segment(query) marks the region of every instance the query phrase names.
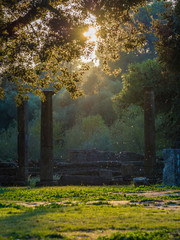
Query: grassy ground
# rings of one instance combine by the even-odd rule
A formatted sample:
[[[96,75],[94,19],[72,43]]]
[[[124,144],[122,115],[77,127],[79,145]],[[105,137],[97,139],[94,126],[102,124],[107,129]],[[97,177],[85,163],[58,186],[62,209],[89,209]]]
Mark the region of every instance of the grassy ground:
[[[147,187],[121,186],[104,186],[100,187],[68,186],[66,187],[43,187],[39,188],[31,187],[18,187],[0,188],[0,239],[98,239],[104,240],[133,239],[180,239],[180,188],[175,187],[171,188],[158,186]]]

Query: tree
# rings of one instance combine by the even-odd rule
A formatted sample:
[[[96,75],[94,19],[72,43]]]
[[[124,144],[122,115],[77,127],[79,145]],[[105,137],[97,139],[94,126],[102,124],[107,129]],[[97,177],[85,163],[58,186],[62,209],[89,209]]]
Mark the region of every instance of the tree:
[[[119,120],[118,117],[111,127],[110,130],[112,142],[112,150],[117,152],[124,151],[128,151],[142,153],[144,152],[144,130],[143,125],[144,123],[143,110],[142,108],[132,104],[128,106],[126,110]]]
[[[78,148],[96,148],[102,150],[110,150],[111,148],[111,141],[108,127],[107,126],[100,115],[96,115],[92,116],[89,116],[77,121],[75,125],[71,128],[73,129],[68,129],[66,132],[65,141],[66,147],[67,149]]]
[[[166,136],[172,139],[176,139],[179,133],[180,129],[179,123],[180,119],[179,108],[178,109],[179,101],[179,94],[180,84],[179,80],[180,74],[173,74],[166,71],[157,60],[148,60],[140,64],[140,63],[129,65],[128,72],[122,76],[123,84],[123,88],[118,95],[114,97],[116,112],[118,111],[120,118],[123,113],[129,106],[129,105],[134,104],[143,107],[144,101],[143,88],[147,86],[153,87],[155,92],[156,114],[164,114],[164,120],[161,125],[162,129],[164,126]]]
[[[173,2],[174,6],[171,5],[173,4],[168,2],[166,11],[163,15],[163,20],[158,20],[154,21],[153,27],[158,38],[158,40],[156,43],[156,49],[158,53],[158,61],[172,72],[180,72],[179,66],[180,64],[180,2],[177,0]]]
[[[77,25],[80,29],[84,24],[79,24],[75,21],[76,17],[67,12],[60,9],[57,9],[49,4],[49,1],[42,0],[39,4],[38,1],[12,1],[10,4],[9,1],[3,1],[2,8],[3,17],[1,23],[3,27],[1,32],[2,56],[2,63],[1,67],[3,76],[3,80],[15,83],[18,92],[22,96],[23,93],[30,92],[35,92],[36,95],[41,95],[41,89],[46,89],[53,86],[58,90],[64,86],[74,95],[77,93],[76,82],[78,82],[82,71],[70,73],[68,70],[70,60],[71,61],[82,52],[81,47],[82,43],[77,44],[77,42],[83,39],[78,38],[77,29]]]
[[[91,14],[96,17],[96,24],[100,26],[99,35],[100,39],[98,47],[99,56],[103,58],[104,69],[109,73],[108,60],[118,60],[118,54],[119,46],[127,50],[136,47],[138,43],[142,43],[143,38],[141,33],[133,21],[131,15],[136,6],[145,2],[145,0],[139,0],[123,1],[117,0],[109,1],[103,0],[99,1],[89,0],[85,0],[79,1],[75,0],[70,2],[66,0],[34,0],[30,1],[20,0],[14,0],[10,1],[4,0],[1,3],[0,37],[1,51],[1,67],[3,79],[1,81],[1,86],[5,80],[15,85],[19,94],[18,97],[27,97],[26,93],[32,92],[43,97],[42,90],[53,86],[58,91],[64,87],[74,96],[80,95],[76,84],[80,81],[83,72],[88,68],[84,64],[81,69],[71,71],[71,66],[73,62],[80,58],[86,45],[86,40],[82,33],[88,28],[84,24],[84,20]],[[1,87],[1,98],[5,94],[6,88]]]
[[[155,43],[158,39],[157,35],[156,37],[154,31],[153,29],[152,31],[152,25],[154,21],[155,20],[160,19],[158,20],[163,19],[161,15],[165,12],[166,8],[165,9],[164,1],[154,1],[149,4],[138,8],[138,12],[134,14],[134,18],[137,23],[138,24],[142,25],[147,30],[144,30],[144,35],[145,39],[144,41],[144,45],[132,51],[126,52],[120,51],[120,60],[114,63],[113,65],[116,69],[119,65],[122,70],[122,74],[123,73],[127,72],[128,66],[130,64],[134,64],[132,63],[138,62],[140,63],[147,60],[148,59],[153,59],[157,56],[157,52],[155,48]]]

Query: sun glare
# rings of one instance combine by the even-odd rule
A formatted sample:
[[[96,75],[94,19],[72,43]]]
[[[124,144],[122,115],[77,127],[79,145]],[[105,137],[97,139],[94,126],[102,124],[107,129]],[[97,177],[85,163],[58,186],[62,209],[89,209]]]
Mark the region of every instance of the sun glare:
[[[97,31],[95,27],[90,27],[87,33],[86,31],[84,34],[85,38],[86,36],[87,38],[90,42],[96,42],[97,40],[97,36],[96,35]]]
[[[97,28],[93,26],[90,26],[87,32],[84,32],[83,34],[87,39],[87,43],[91,45],[92,44],[93,46],[93,50],[92,48],[90,53],[88,53],[88,46],[87,49],[85,50],[85,54],[82,56],[81,57],[82,62],[88,63],[89,62],[93,62],[95,66],[99,67],[99,60],[96,55],[96,53],[98,42],[97,32]],[[89,21],[93,19],[93,17],[91,17]],[[87,53],[89,54],[86,54]]]

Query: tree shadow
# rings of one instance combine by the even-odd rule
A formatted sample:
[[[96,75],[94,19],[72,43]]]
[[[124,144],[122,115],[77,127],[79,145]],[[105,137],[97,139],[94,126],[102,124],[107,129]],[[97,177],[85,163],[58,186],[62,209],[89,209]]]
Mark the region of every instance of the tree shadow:
[[[5,206],[0,206],[4,208],[9,208],[9,212],[7,213],[11,216],[7,216],[1,217],[0,222],[0,236],[1,236],[6,239],[52,239],[50,238],[57,239],[68,239],[57,233],[57,229],[54,226],[53,219],[47,219],[43,217],[43,218],[40,216],[55,212],[64,212],[66,207],[58,204],[52,204],[44,206],[39,206],[34,208],[26,207],[18,205],[9,204]]]

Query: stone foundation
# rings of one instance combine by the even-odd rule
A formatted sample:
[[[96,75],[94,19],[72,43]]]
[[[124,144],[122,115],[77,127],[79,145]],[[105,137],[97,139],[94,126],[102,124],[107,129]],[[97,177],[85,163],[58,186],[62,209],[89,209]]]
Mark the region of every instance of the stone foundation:
[[[37,186],[41,186],[46,185],[46,186],[59,185],[83,185],[124,184],[130,184],[134,178],[139,177],[144,177],[144,156],[142,155],[130,152],[120,152],[118,155],[112,152],[104,151],[99,151],[95,149],[90,150],[84,149],[86,150],[74,150],[70,151],[68,159],[66,161],[62,162],[58,160],[54,161],[54,165],[53,170],[55,175],[61,176],[58,182],[54,181],[41,181],[37,183]],[[0,185],[23,185],[23,183],[17,181],[18,166],[10,168],[6,163],[6,167],[5,171],[3,166],[0,166]],[[158,183],[162,183],[162,178],[163,160],[157,160],[156,165],[157,179],[159,179]],[[29,174],[36,177],[40,176],[40,169],[38,164],[32,163],[34,164],[29,164]]]
[[[142,155],[130,152],[121,152],[117,154],[113,152],[107,151],[99,151],[95,149],[84,149],[80,150],[73,150],[69,151],[69,156],[66,163],[59,163],[57,170],[61,168],[61,177],[59,181],[60,185],[98,185],[109,184],[107,185],[114,184],[129,184],[133,177],[142,176],[144,175],[144,156]]]
[[[17,165],[12,163],[0,162],[0,186],[11,186],[16,185],[17,177],[16,178],[18,167],[17,169]]]

